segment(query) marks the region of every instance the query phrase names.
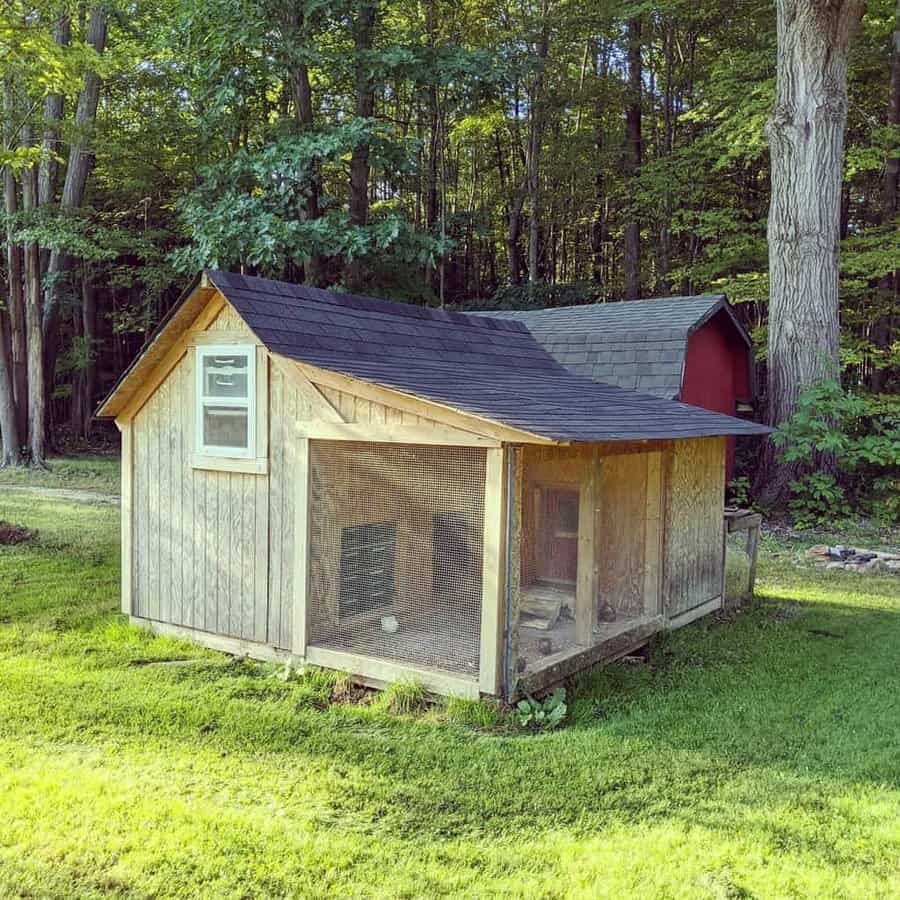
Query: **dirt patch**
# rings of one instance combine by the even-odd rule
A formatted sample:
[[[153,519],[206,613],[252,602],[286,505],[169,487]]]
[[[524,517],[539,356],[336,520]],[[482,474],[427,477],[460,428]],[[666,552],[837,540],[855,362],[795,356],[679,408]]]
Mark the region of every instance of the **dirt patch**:
[[[31,530],[16,524],[0,520],[0,545],[13,545],[31,541],[37,537],[37,531]]]

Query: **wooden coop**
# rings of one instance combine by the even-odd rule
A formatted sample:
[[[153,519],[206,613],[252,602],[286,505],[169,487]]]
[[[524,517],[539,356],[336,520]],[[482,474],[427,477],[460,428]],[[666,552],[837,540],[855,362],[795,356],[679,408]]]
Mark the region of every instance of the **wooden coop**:
[[[727,435],[764,433],[760,425],[592,381],[561,366],[519,322],[445,312],[219,272],[209,272],[184,295],[101,405],[97,414],[114,418],[122,434],[122,608],[133,622],[228,652],[340,669],[374,686],[415,678],[436,693],[510,698],[549,686],[581,668],[620,657],[663,628],[677,627],[721,606],[723,595],[723,502]]]

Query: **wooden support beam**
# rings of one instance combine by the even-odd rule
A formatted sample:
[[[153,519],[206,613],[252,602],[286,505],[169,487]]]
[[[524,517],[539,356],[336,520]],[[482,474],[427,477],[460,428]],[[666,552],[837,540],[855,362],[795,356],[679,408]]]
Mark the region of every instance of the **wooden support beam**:
[[[344,423],[345,419],[341,414],[298,366],[295,362],[277,354],[271,354],[273,364],[309,403],[313,412],[314,418],[326,423]]]
[[[574,653],[556,664],[522,677],[518,685],[518,690],[511,699],[544,690],[563,681],[573,674],[596,665],[606,665],[632,652],[646,643],[651,636],[663,630],[664,624],[662,616],[657,616],[648,619],[612,637],[594,644],[590,647]]]
[[[481,632],[480,637],[480,669],[479,686],[482,693],[494,696],[500,693],[499,664],[502,657],[502,609],[504,598],[506,551],[506,476],[505,453],[503,449],[488,449],[486,453],[483,536]]]
[[[596,619],[597,597],[597,578],[595,525],[597,510],[597,472],[599,460],[595,449],[586,459],[579,490],[578,538],[575,613],[576,622],[575,637],[577,645],[590,646],[594,639],[593,631]]]
[[[310,448],[309,439],[297,438],[296,472],[294,478],[295,499],[294,546],[294,569],[293,576],[294,588],[292,626],[292,651],[296,657],[305,657],[307,648],[307,614],[308,592],[309,544],[309,514]]]
[[[512,490],[512,507],[510,511],[510,523],[512,534],[509,544],[510,559],[509,564],[510,585],[509,589],[510,603],[504,619],[504,630],[508,637],[505,664],[506,699],[510,700],[516,693],[519,674],[518,669],[519,628],[522,589],[521,580],[522,558],[524,464],[522,448],[516,448],[509,451],[515,454]]]
[[[501,446],[500,442],[494,439],[438,426],[424,426],[378,425],[370,423],[329,423],[300,421],[296,425],[297,433],[304,438],[320,440],[338,441],[413,444],[424,445],[484,447],[497,448]]]
[[[134,477],[133,454],[133,428],[130,421],[119,424],[121,436],[121,500],[120,505],[121,527],[121,611],[127,615],[132,614],[133,550],[133,491]]]
[[[557,445],[564,443],[510,426],[430,400],[330,370],[297,361],[290,360],[316,384],[335,388],[396,409],[434,420],[446,425],[507,442]]]
[[[404,680],[414,680],[419,682],[428,690],[439,695],[461,696],[476,700],[479,695],[479,685],[476,679],[457,676],[450,673],[362,655],[316,646],[308,646],[306,653],[306,661],[311,664],[346,672],[361,679],[373,682],[380,686]]]

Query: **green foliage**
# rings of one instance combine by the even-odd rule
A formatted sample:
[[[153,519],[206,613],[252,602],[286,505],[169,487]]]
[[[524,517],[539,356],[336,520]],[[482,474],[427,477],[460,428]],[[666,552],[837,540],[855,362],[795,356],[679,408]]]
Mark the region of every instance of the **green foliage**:
[[[891,501],[891,492],[900,471],[900,401],[897,397],[864,395],[845,390],[837,381],[826,381],[805,390],[800,396],[795,413],[773,436],[785,462],[811,463],[825,453],[834,460],[846,484],[841,484],[831,475],[821,472],[807,474],[791,484],[794,497],[790,505],[798,523],[808,526],[846,518],[854,508],[888,520],[897,513],[898,504]]]
[[[520,728],[541,731],[547,731],[555,729],[561,725],[567,713],[566,696],[566,688],[558,687],[551,694],[540,700],[530,696],[519,701],[516,707],[517,720]]]
[[[745,476],[739,476],[731,480],[728,485],[726,495],[728,504],[739,507],[744,508],[748,507],[750,502],[750,479]]]
[[[790,482],[792,497],[788,504],[796,528],[805,529],[826,525],[838,527],[852,516],[852,512],[843,488],[831,474],[819,472],[812,472]]]

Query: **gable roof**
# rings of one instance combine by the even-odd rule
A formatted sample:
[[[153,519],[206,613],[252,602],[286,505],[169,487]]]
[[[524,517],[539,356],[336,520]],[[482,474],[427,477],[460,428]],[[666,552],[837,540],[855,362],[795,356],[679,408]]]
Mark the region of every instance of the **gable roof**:
[[[522,322],[432,309],[211,270],[207,276],[271,353],[371,382],[556,441],[567,442],[683,438],[731,434],[761,434],[770,431],[764,426],[644,394],[632,393],[573,374],[552,357]],[[98,411],[102,415],[116,415],[115,390]],[[129,379],[127,372],[118,389],[125,389]]]
[[[676,398],[680,395],[688,340],[691,334],[719,313],[727,317],[750,353],[752,342],[722,293],[589,304],[551,309],[495,311],[475,314],[524,323],[542,347],[558,362],[575,373],[597,381],[668,398]]]

